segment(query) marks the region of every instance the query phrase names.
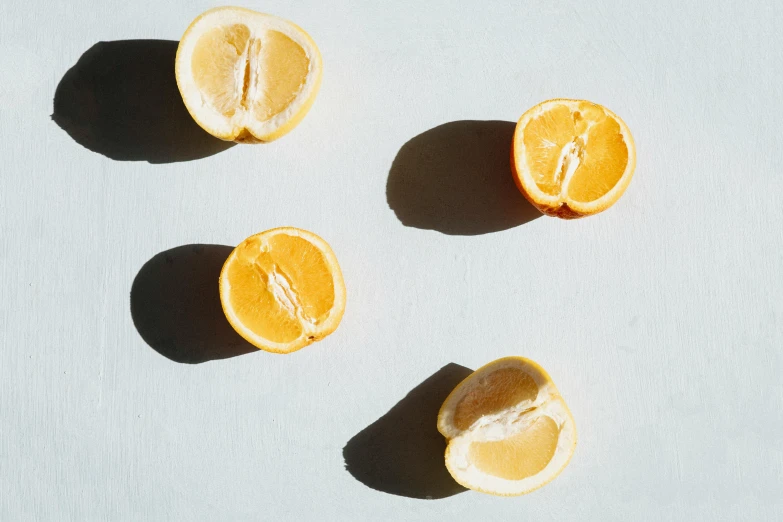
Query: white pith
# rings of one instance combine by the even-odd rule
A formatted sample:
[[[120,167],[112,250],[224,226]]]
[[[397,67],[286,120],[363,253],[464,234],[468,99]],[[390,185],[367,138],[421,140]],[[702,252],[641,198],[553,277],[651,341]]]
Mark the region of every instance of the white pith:
[[[267,287],[280,307],[286,311],[292,319],[297,320],[301,325],[306,335],[312,334],[316,329],[316,323],[315,319],[308,316],[296,292],[292,287],[288,277],[281,271],[277,265],[273,265],[271,272],[267,274],[261,271],[263,279],[266,281]],[[261,247],[263,252],[266,245],[265,240]]]

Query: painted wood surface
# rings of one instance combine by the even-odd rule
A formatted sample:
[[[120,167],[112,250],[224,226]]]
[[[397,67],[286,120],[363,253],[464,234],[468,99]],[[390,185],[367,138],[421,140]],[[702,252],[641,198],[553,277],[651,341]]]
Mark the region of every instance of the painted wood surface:
[[[783,178],[780,173],[782,9],[777,1],[659,2],[378,2],[248,2],[245,6],[294,20],[311,34],[324,54],[324,87],[308,117],[289,136],[266,146],[230,146],[207,137],[189,120],[179,100],[172,73],[176,43],[192,18],[213,5],[202,0],[108,2],[4,2],[0,8],[0,340],[0,521],[312,520],[750,520],[783,520],[783,298]],[[459,489],[444,475],[434,415],[441,399],[469,370],[509,353],[532,357],[548,370],[572,409],[580,435],[576,454],[564,474],[528,497],[501,499]],[[329,241],[341,262],[348,289],[348,306],[341,327],[325,341],[287,357],[251,351],[224,324],[217,301],[217,270],[233,244],[260,230],[287,225],[310,229]],[[602,215],[569,223],[534,215],[511,186],[506,157],[514,122],[531,105],[552,97],[584,98],[606,105],[624,118],[637,139],[637,175],[619,203]]]

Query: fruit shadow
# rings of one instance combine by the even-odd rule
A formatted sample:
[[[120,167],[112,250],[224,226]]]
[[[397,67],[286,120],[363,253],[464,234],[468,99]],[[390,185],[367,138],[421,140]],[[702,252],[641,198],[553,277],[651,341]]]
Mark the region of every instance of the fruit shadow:
[[[388,204],[402,224],[409,227],[434,230],[451,235],[478,235],[509,229],[528,222],[543,215],[523,197],[513,181],[510,164],[511,148],[515,124],[507,121],[477,121],[467,120],[447,123],[433,128],[413,138],[402,147],[393,161],[387,181],[386,194]]]
[[[160,354],[175,362],[194,364],[246,354],[258,350],[234,331],[225,317],[220,302],[218,281],[222,265],[234,248],[228,246],[194,244],[181,246],[159,253],[146,262],[136,276],[132,285],[130,297],[131,316],[137,331],[147,344]]]
[[[472,370],[450,362],[411,391],[388,412],[349,440],[343,450],[346,470],[359,481],[376,490],[396,495],[422,499],[442,499],[467,490],[455,482],[445,466],[444,456],[446,441],[436,428],[439,409],[447,396]]]
[[[186,110],[176,83],[174,68],[178,42],[165,40],[122,40],[97,43],[84,53],[73,67],[67,71],[57,86],[54,97],[52,119],[78,143],[88,149],[119,161],[147,161],[151,163],[165,163],[198,159],[218,153],[234,145],[213,137],[198,126]]]

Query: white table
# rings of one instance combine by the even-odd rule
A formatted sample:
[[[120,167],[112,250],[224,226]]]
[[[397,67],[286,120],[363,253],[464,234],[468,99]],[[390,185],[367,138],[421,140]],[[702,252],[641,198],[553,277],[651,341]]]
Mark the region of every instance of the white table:
[[[29,1],[0,6],[0,227],[0,521],[461,520],[783,520],[783,221],[781,155],[783,10],[775,0],[706,2],[516,2],[315,2],[249,2],[245,6],[289,18],[305,28],[320,46],[326,66],[322,89],[311,113],[290,135],[270,145],[229,147],[200,133],[179,106],[171,69],[177,41],[193,17],[215,5],[207,2]],[[445,393],[469,370],[509,353],[529,356],[549,370],[575,415],[580,439],[572,464],[553,483],[526,497],[503,499],[456,489],[440,467],[443,444],[434,431],[434,414]],[[348,287],[348,307],[341,327],[327,340],[287,357],[248,350],[221,321],[215,276],[230,247],[251,234],[285,224],[322,234],[338,254]],[[572,222],[534,216],[505,178],[507,145],[515,120],[529,107],[551,97],[587,98],[610,107],[625,119],[637,139],[637,174],[621,201],[602,215]]]

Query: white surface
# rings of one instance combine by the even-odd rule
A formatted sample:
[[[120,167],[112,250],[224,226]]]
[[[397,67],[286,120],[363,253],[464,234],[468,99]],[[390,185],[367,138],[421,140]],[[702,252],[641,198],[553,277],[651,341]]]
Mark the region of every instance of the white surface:
[[[178,40],[191,19],[214,4],[202,1],[52,2],[5,2],[0,9],[0,169],[0,311],[0,520],[779,520],[783,518],[783,297],[783,185],[780,144],[783,10],[777,2],[625,2],[489,2],[250,2],[245,6],[291,19],[311,33],[324,55],[324,85],[311,113],[293,133],[268,146],[238,146],[199,160],[168,163],[116,161],[81,146],[50,119],[55,89],[63,76],[96,41],[148,38]],[[619,203],[600,216],[569,222],[540,218],[507,230],[467,237],[403,226],[386,203],[386,180],[395,155],[408,140],[445,122],[467,120],[516,120],[529,106],[551,97],[581,97],[604,104],[625,118],[637,141],[636,177]],[[575,416],[580,439],[575,456],[560,478],[531,495],[506,500],[468,491],[436,501],[407,498],[371,489],[344,470],[342,447],[430,375],[451,361],[472,368],[509,353],[529,356],[549,370]],[[191,243],[235,244],[253,233],[282,224],[312,229],[330,242],[340,259],[348,290],[348,308],[340,328],[327,340],[289,356],[255,353],[193,365],[175,363],[149,347],[134,327],[129,304],[130,287],[142,266],[157,253]]]

